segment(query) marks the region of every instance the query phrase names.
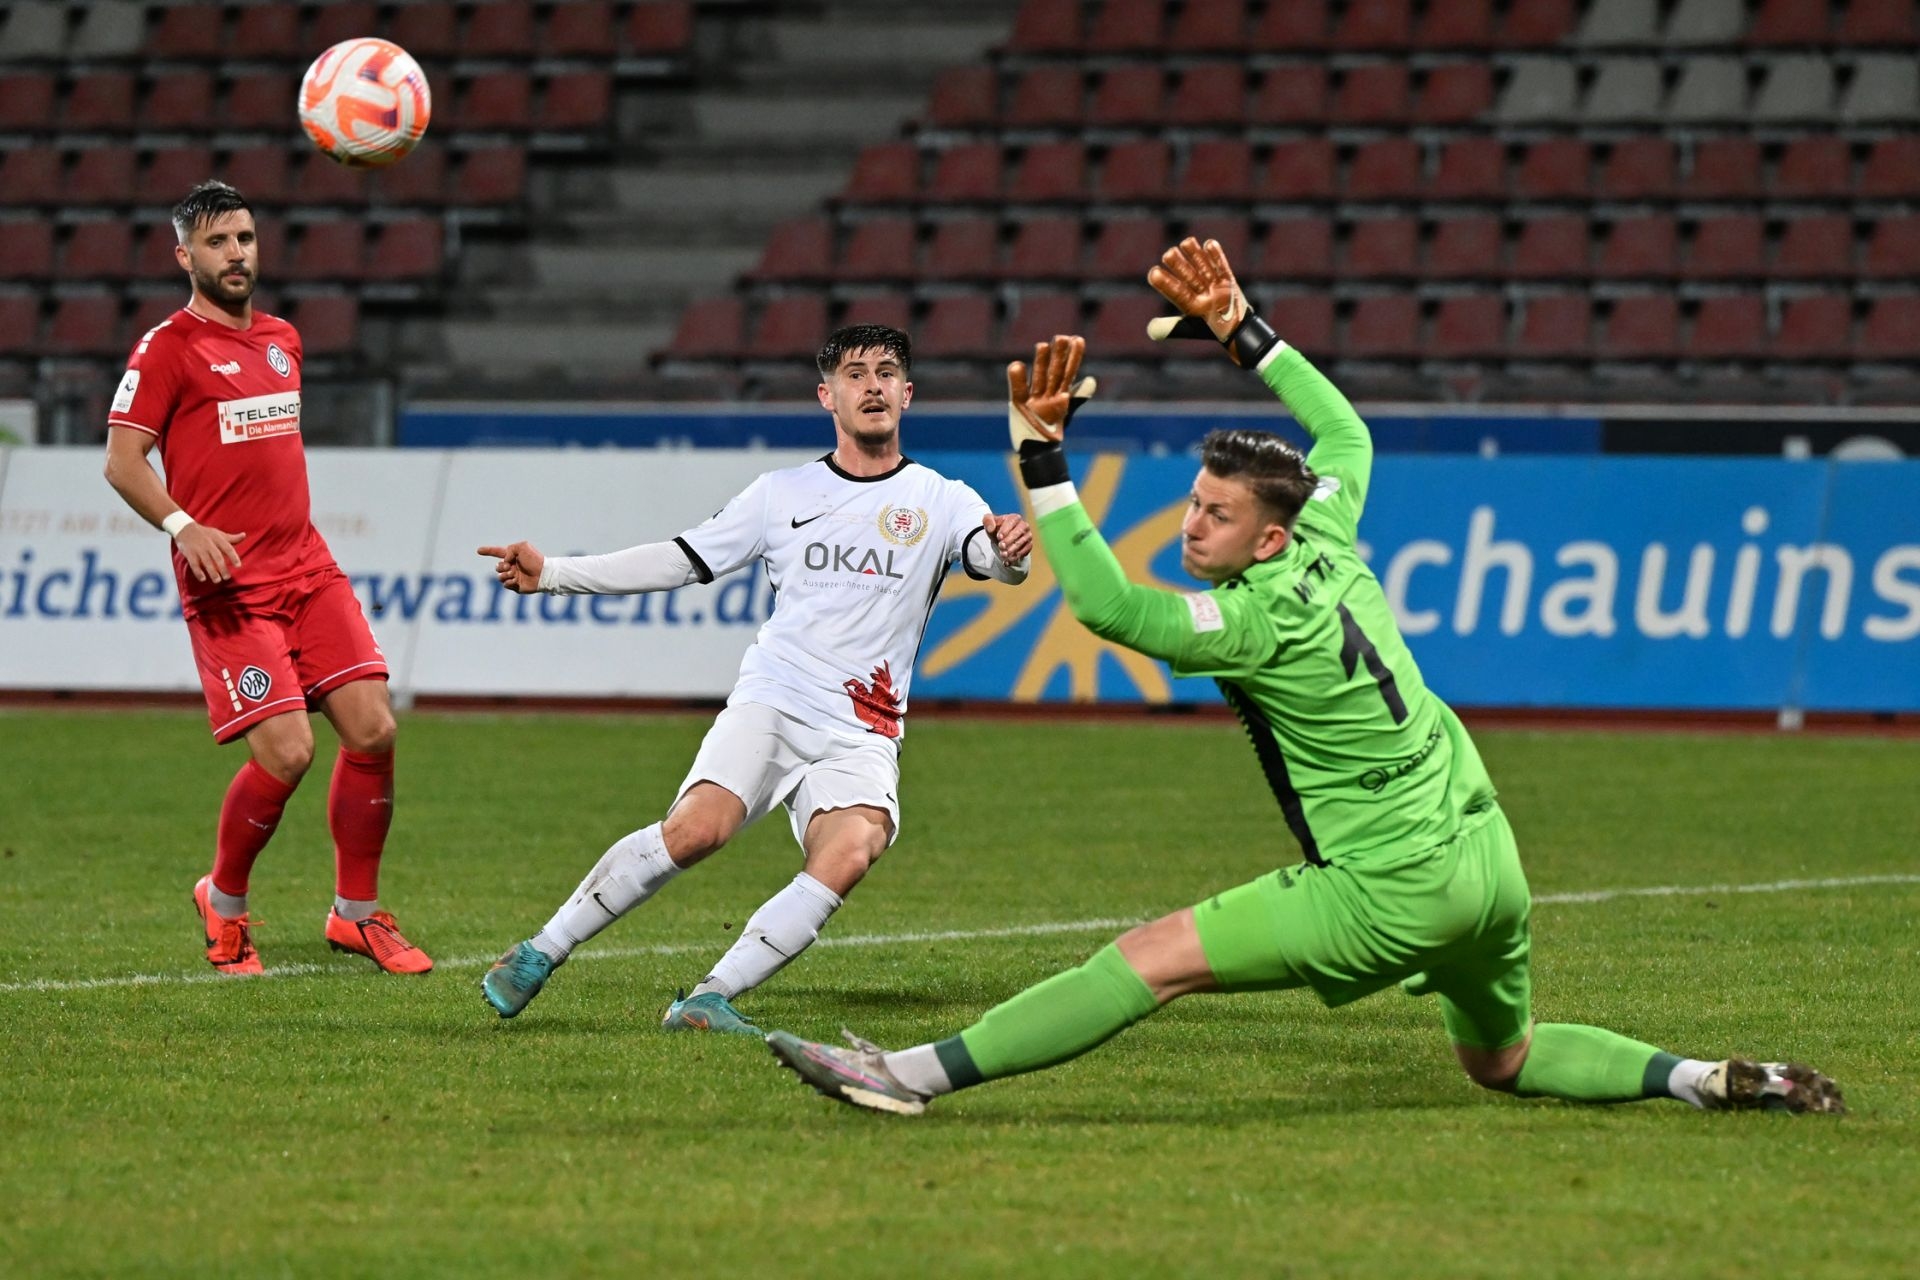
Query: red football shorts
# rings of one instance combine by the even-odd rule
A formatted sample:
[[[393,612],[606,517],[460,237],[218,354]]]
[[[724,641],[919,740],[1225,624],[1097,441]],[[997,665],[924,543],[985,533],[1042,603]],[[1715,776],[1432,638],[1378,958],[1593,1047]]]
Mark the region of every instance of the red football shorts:
[[[388,677],[387,665],[346,576],[335,566],[288,581],[199,604],[187,624],[216,741],[223,744],[241,736],[260,721],[286,712],[311,708],[334,689],[354,681]]]

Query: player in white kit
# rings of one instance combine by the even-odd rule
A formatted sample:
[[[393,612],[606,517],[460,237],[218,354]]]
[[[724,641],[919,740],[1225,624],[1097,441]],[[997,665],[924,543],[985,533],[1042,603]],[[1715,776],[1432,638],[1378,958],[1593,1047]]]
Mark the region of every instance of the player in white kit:
[[[706,582],[763,560],[778,603],[742,660],[738,683],[706,737],[667,817],[617,841],[538,934],[512,947],[482,979],[485,997],[502,1018],[517,1016],[574,948],[653,895],[678,873],[721,848],[743,827],[783,804],[805,855],[804,870],[748,919],[741,936],[692,992],[673,1001],[662,1022],[668,1028],[760,1034],[731,1004],[802,952],[898,833],[898,758],[913,664],[941,583],[956,561],[971,577],[1017,584],[1026,579],[1033,533],[1020,514],[996,516],[972,488],[913,462],[899,451],[899,422],[911,399],[909,336],[886,326],[854,326],[834,332],[818,355],[820,404],[834,417],[836,448],[816,462],[763,474],[708,521],[674,539],[597,556],[547,557],[526,542],[483,548],[503,585],[516,592],[635,593]]]

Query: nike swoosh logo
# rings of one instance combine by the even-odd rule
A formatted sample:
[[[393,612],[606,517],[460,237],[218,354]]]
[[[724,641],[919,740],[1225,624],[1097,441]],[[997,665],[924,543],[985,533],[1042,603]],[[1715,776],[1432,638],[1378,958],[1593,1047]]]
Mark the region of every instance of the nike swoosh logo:
[[[828,513],[822,512],[810,516],[805,519],[791,519],[791,527],[797,529],[822,517]]]

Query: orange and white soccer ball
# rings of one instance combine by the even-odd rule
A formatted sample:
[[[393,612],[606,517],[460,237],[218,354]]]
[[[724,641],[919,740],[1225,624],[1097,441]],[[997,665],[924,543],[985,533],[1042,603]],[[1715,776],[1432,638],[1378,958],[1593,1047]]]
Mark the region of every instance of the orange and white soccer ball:
[[[426,78],[416,61],[401,47],[380,38],[362,37],[342,41],[323,52],[308,69],[300,86],[299,113],[302,126],[318,148],[336,162],[353,167],[386,167],[408,154],[424,135],[431,115],[431,97]]]

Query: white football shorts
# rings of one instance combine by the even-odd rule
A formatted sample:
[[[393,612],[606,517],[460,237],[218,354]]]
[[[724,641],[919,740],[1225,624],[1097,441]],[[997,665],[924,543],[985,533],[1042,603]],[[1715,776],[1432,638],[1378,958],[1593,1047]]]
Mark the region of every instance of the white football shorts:
[[[898,747],[895,741],[874,735],[866,739],[851,738],[813,726],[764,704],[744,703],[724,708],[707,733],[675,800],[700,781],[710,782],[723,787],[744,802],[747,825],[767,814],[778,803],[786,806],[795,840],[804,847],[807,825],[818,812],[864,805],[887,812],[890,846],[900,827]]]

